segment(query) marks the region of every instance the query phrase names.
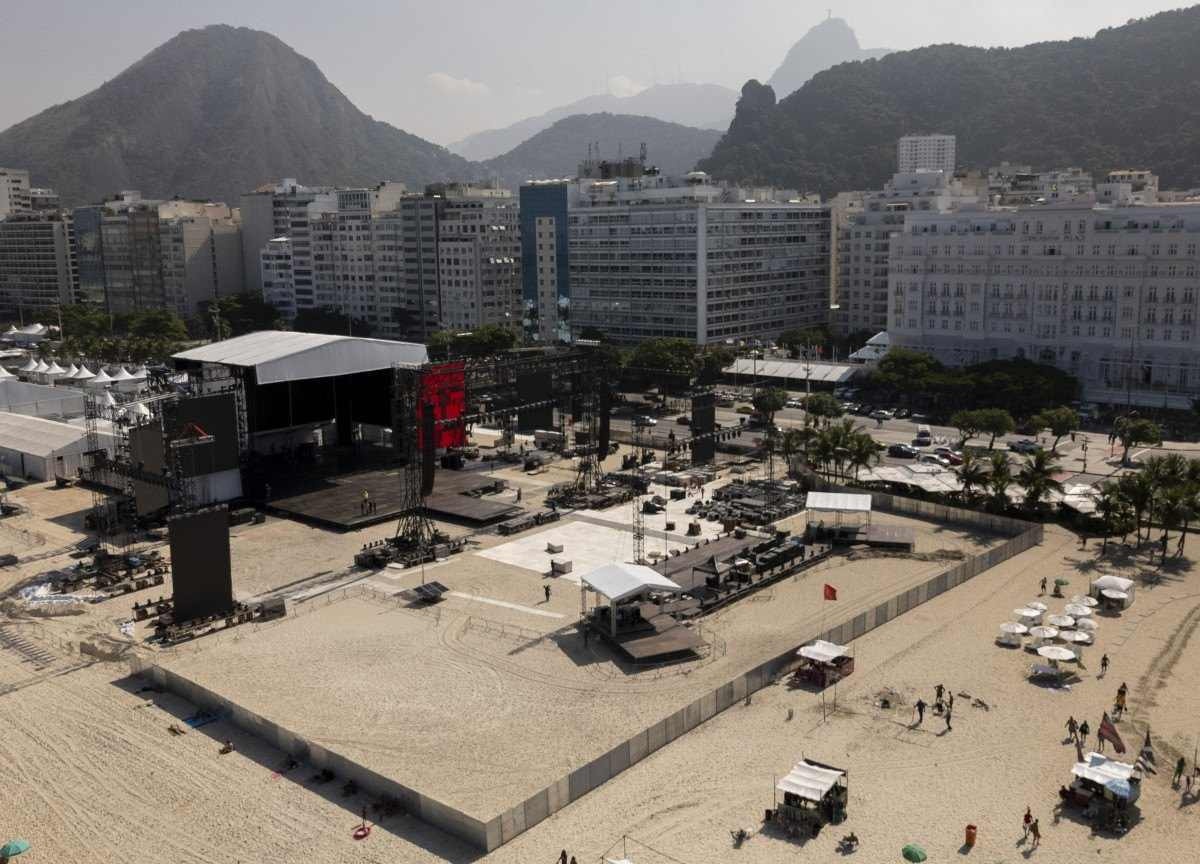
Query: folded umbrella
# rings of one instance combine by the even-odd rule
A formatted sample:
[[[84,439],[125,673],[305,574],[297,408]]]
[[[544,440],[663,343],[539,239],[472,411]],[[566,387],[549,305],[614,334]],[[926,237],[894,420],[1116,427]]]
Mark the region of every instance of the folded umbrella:
[[[9,841],[0,847],[0,858],[11,858],[30,850],[30,845],[28,841],[21,839],[14,839]]]

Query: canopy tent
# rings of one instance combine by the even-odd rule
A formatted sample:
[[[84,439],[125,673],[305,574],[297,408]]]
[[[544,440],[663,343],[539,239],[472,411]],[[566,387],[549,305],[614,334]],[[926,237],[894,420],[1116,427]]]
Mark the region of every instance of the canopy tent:
[[[795,795],[805,800],[820,803],[841,778],[847,777],[845,771],[817,764],[806,759],[797,763],[789,773],[777,782],[776,789],[785,793]]]
[[[798,649],[797,654],[807,659],[823,663],[830,663],[840,657],[848,656],[847,648],[828,641],[818,639],[813,642]]]
[[[0,365],[0,379],[8,379],[16,377],[4,367]]]
[[[101,366],[98,371],[88,382],[89,386],[101,387],[106,386],[112,383],[112,379],[107,373],[103,367]]]
[[[1140,786],[1135,775],[1135,769],[1133,765],[1109,759],[1100,753],[1090,752],[1082,762],[1075,763],[1072,772],[1073,776],[1106,789],[1115,796],[1131,803],[1137,800],[1140,793]]]
[[[31,371],[34,375],[45,373],[49,367],[43,359],[39,359]]]
[[[597,568],[582,576],[581,580],[582,584],[613,602],[618,602],[651,590],[657,590],[671,592],[682,592],[681,586],[647,566],[635,564],[609,564]]]
[[[1122,608],[1126,608],[1134,602],[1135,592],[1135,584],[1132,580],[1112,575],[1106,575],[1093,580],[1090,584],[1089,594],[1094,597],[1108,600]]]
[[[110,375],[111,380],[115,382],[131,380],[134,377],[122,366],[118,366],[116,371]]]
[[[35,360],[31,355],[27,360],[25,364],[20,367],[17,371],[23,373],[29,373],[35,370],[39,361]]]
[[[84,381],[92,379],[96,376],[86,367],[86,364],[82,363],[79,366],[77,371],[71,378],[76,381]]]
[[[868,524],[871,518],[872,500],[870,494],[835,493],[825,492],[808,492],[806,499],[805,510],[815,513],[832,513],[836,515],[836,520],[839,524],[843,517],[850,514],[861,516],[865,514],[865,519]]]

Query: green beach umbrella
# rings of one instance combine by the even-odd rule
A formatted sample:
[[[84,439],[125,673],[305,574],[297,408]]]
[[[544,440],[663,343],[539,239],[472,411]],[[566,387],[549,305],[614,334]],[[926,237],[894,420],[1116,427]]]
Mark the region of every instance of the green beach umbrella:
[[[0,846],[0,858],[11,858],[30,850],[30,843],[22,839],[14,839]]]
[[[1065,586],[1069,584],[1069,580],[1061,577],[1054,580],[1054,584],[1058,586]]]
[[[927,856],[923,848],[915,844],[910,844],[903,847],[902,854],[905,860],[911,862],[923,862],[927,860]]]

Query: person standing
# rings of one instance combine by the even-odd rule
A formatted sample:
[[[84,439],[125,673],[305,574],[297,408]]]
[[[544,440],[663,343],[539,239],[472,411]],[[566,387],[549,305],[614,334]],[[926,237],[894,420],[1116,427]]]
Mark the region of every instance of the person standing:
[[[1186,767],[1186,762],[1185,757],[1180,756],[1177,761],[1172,780],[1172,786],[1177,788],[1180,783]]]
[[[1068,732],[1070,740],[1075,743],[1079,743],[1078,731],[1079,733],[1079,726],[1073,715],[1070,715],[1066,724],[1066,728]]]
[[[946,732],[952,731],[951,720],[952,712],[948,709],[947,709],[944,717],[946,725]]]
[[[551,594],[551,589],[549,585],[543,585],[544,589],[545,601],[546,603],[550,602]]]
[[[1086,718],[1082,723],[1079,724],[1078,731],[1079,735],[1078,742],[1079,746],[1086,746],[1086,740],[1090,731]]]
[[[1047,577],[1043,576],[1040,581],[1040,594],[1043,595],[1046,593],[1047,583]]]
[[[361,502],[360,507],[361,515],[367,515],[369,507],[370,497],[368,490],[364,488],[361,492]]]
[[[1038,820],[1034,819],[1030,827],[1030,833],[1032,834],[1033,840],[1032,848],[1037,848],[1040,844],[1040,829]]]
[[[935,688],[936,700],[939,703],[943,701],[943,698],[945,689],[943,684],[939,683]]]
[[[1101,674],[1102,676],[1106,674],[1109,666],[1109,656],[1105,653],[1102,657],[1100,666]]]
[[[948,713],[952,711],[954,702],[954,695],[952,691],[948,695],[947,711]]]
[[[568,856],[565,849],[560,852],[558,864],[568,864]]]
[[[922,699],[918,699],[917,703],[914,705],[918,716],[917,725],[921,725],[923,722],[924,715],[927,704]]]
[[[1033,820],[1031,809],[1028,805],[1023,818],[1024,838],[1027,840]]]

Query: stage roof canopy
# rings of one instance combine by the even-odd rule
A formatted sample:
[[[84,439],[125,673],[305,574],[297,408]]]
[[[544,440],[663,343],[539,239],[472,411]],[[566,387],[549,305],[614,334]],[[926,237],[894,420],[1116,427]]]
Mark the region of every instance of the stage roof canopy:
[[[806,760],[796,764],[790,773],[778,781],[775,788],[786,793],[794,794],[806,800],[820,802],[840,779],[846,775],[844,771],[818,766]]]
[[[172,356],[175,360],[226,365],[254,369],[259,385],[338,376],[387,369],[396,364],[420,365],[428,361],[426,347],[421,344],[346,336],[285,331],[260,331],[183,351]]]
[[[833,493],[821,492],[808,492],[806,500],[806,509],[816,511],[849,512],[859,512],[870,513],[872,501],[870,494]]]
[[[615,603],[648,590],[659,590],[673,592],[681,592],[681,586],[647,566],[621,563],[605,565],[597,568],[582,576],[582,583]]]

